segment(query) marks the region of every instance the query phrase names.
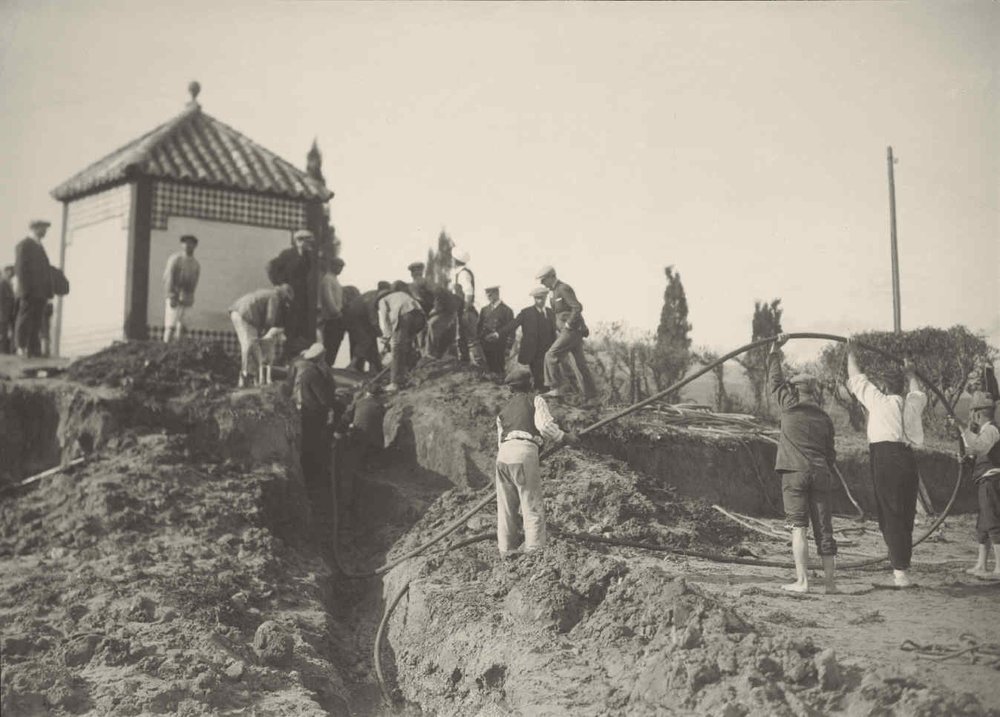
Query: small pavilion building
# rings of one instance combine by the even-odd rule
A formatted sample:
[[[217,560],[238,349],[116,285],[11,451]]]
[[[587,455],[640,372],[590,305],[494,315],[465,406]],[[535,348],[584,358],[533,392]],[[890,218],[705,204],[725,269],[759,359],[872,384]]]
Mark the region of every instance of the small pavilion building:
[[[199,239],[196,255],[202,269],[194,305],[185,318],[190,337],[236,342],[227,308],[241,295],[267,285],[266,262],[289,246],[293,231],[307,227],[319,238],[326,228],[326,203],[334,196],[324,184],[203,111],[197,100],[200,87],[195,81],[188,87],[192,98],[181,114],[82,170],[52,191],[52,196],[63,203],[63,224],[59,260],[72,292],[57,303],[52,344],[57,355],[75,356],[94,352],[118,340],[162,337],[165,295],[162,275],[169,256],[182,248],[178,238],[191,233]]]

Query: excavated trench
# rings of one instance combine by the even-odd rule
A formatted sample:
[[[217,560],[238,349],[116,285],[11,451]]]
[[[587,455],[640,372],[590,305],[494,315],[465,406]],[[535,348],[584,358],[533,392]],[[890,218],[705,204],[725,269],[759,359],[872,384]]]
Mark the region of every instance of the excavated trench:
[[[347,580],[338,574],[328,546],[320,547],[305,528],[306,499],[297,462],[298,422],[276,388],[227,394],[208,401],[190,399],[143,404],[115,391],[81,387],[65,381],[0,383],[0,486],[63,462],[92,447],[96,458],[132,450],[144,434],[163,433],[173,455],[149,454],[158,462],[183,461],[200,474],[234,476],[268,473],[255,485],[256,524],[276,538],[262,541],[260,560],[284,562],[287,573],[270,564],[271,580],[305,581],[311,603],[261,591],[221,639],[245,643],[228,649],[264,680],[311,698],[324,714],[389,715],[380,700],[370,655],[381,611],[405,580],[426,579],[427,566],[460,558],[419,559],[399,567],[383,579]],[[673,515],[678,496],[720,504],[743,513],[778,515],[781,497],[772,473],[774,446],[759,438],[708,438],[628,420],[589,437],[587,448],[615,460],[596,478],[593,464],[572,455],[553,458],[547,473],[568,488],[549,498],[564,525],[599,533],[610,529],[647,538],[649,522],[689,521],[666,537],[681,546],[707,541],[730,546],[739,532],[711,514]],[[639,627],[606,612],[622,602],[626,611],[639,610],[638,595],[659,584],[665,609],[691,612],[723,623],[695,627],[676,618],[671,629],[714,631],[713,641],[746,634],[738,619],[659,572],[631,571],[608,557],[582,558],[577,548],[563,548],[567,562],[584,561],[586,575],[542,580],[549,591],[547,598],[503,580],[486,583],[520,625],[510,643],[486,651],[464,671],[458,647],[451,660],[418,656],[422,642],[396,622],[382,654],[387,674],[407,700],[392,713],[421,714],[417,702],[432,713],[449,714],[472,690],[484,714],[512,709],[514,696],[537,698],[552,686],[532,671],[554,667],[542,659],[518,666],[517,650],[536,648],[521,632],[528,623],[549,625],[559,634],[599,629],[628,638]],[[501,396],[491,385],[473,399],[457,399],[456,384],[446,382],[412,400],[399,399],[388,410],[384,424],[387,449],[362,467],[348,445],[340,447],[336,463],[341,474],[354,471],[357,490],[351,518],[338,537],[341,559],[358,571],[370,569],[414,545],[469,503],[470,491],[490,483],[495,445],[488,424]],[[296,646],[297,678],[281,681],[244,647],[264,617],[291,625]],[[474,623],[478,606],[428,586],[405,604],[405,622],[439,629],[452,625],[465,610]],[[705,677],[660,675],[663,668],[649,661],[642,695],[625,696],[599,684],[580,692],[580,699],[663,701],[655,692],[681,680],[688,688]],[[921,470],[937,504],[943,505],[954,479],[954,464],[945,456],[921,453]],[[841,457],[841,466],[856,497],[873,512],[865,456]],[[477,589],[494,559],[486,545],[470,551],[459,569]],[[503,633],[471,631],[468,640],[503,640]],[[583,481],[589,501],[581,508],[570,494]],[[434,669],[450,672],[443,693],[436,693]],[[976,498],[962,491],[955,511],[969,510]],[[228,544],[225,520],[212,533],[217,543]],[[469,521],[471,528],[489,528],[487,512]],[[591,417],[569,414],[565,421],[579,428]],[[310,623],[290,616],[321,609]],[[800,645],[781,645],[790,655],[809,652]],[[234,680],[218,675],[230,700]],[[835,508],[849,514],[852,506],[842,495]],[[25,555],[16,546],[3,554]],[[141,503],[148,495],[121,499]],[[16,507],[4,519],[17,520]],[[242,491],[237,481],[225,489]],[[758,645],[747,654],[764,653]],[[578,677],[590,679],[581,666]]]

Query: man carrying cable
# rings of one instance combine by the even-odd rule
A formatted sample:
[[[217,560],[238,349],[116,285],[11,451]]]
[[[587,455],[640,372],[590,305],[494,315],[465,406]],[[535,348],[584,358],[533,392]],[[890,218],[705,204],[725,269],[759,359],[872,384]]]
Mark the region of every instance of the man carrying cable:
[[[835,458],[833,423],[827,413],[819,407],[817,378],[809,374],[799,373],[786,382],[783,377],[781,347],[788,339],[787,334],[779,334],[772,346],[766,362],[770,389],[781,409],[780,434],[775,470],[781,476],[783,501],[786,518],[791,527],[793,556],[796,574],[796,582],[782,586],[786,591],[808,593],[808,545],[806,531],[811,521],[815,542],[823,564],[826,593],[837,593],[834,571],[837,545],[833,535],[831,501],[832,468]]]
[[[923,444],[922,413],[927,403],[926,394],[921,390],[911,362],[906,359],[902,373],[894,366],[882,379],[882,391],[859,369],[853,348],[849,342],[847,370],[848,374],[847,388],[868,411],[867,434],[879,526],[888,549],[896,587],[903,588],[913,585],[907,574],[911,564],[913,530],[919,481],[916,461],[911,446]],[[903,396],[903,390],[908,386],[909,391]]]
[[[976,528],[979,545],[976,564],[966,572],[980,576],[987,575],[987,561],[990,542],[996,559],[992,576],[1000,578],[1000,432],[994,419],[996,405],[992,394],[982,391],[977,391],[972,395],[970,428],[962,431],[962,438],[968,452],[974,460],[972,474],[977,487],[979,507]]]

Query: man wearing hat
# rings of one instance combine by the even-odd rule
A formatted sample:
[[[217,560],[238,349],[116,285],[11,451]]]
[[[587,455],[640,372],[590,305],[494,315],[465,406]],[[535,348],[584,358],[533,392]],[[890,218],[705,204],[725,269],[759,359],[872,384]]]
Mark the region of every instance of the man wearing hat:
[[[539,463],[539,451],[544,439],[571,444],[579,443],[576,434],[563,432],[554,420],[544,399],[531,393],[532,375],[525,367],[515,367],[504,379],[511,392],[510,398],[496,419],[498,446],[495,470],[495,479],[497,495],[497,538],[501,556],[507,557],[516,551],[520,542],[519,511],[523,520],[524,550],[528,552],[543,548],[546,541],[545,515]]]
[[[433,291],[424,275],[425,264],[419,261],[410,263],[407,268],[411,276],[411,280],[408,285],[410,293],[419,303],[425,315],[429,317],[433,310],[435,297]],[[424,355],[430,355],[428,338],[429,332],[426,325],[417,337],[417,344]]]
[[[284,326],[289,337],[301,341],[313,342],[313,330],[309,323],[310,300],[309,283],[310,276],[314,268],[315,241],[312,232],[301,228],[293,233],[293,246],[284,250],[267,264],[267,274],[273,285],[287,284],[291,286],[296,296],[286,317]]]
[[[513,339],[512,335],[499,336],[499,331],[514,319],[513,311],[500,299],[500,290],[498,286],[486,287],[485,291],[489,304],[483,308],[479,314],[477,332],[483,350],[485,362],[489,371],[499,377],[505,373],[506,355]]]
[[[976,529],[979,546],[976,564],[967,571],[976,575],[987,575],[988,544],[992,543],[995,560],[993,576],[1000,577],[1000,432],[995,421],[996,404],[992,394],[984,391],[975,391],[970,406],[970,428],[962,430],[962,437],[968,454],[974,459],[972,475],[977,487],[979,508]]]
[[[17,283],[17,293],[19,304],[15,330],[18,355],[36,357],[41,353],[40,334],[47,303],[53,296],[51,265],[42,241],[51,223],[45,220],[37,219],[29,223],[31,234],[16,245],[15,254],[15,272]]]
[[[557,337],[546,353],[545,368],[546,383],[551,390],[545,396],[555,398],[563,396],[566,390],[563,386],[562,365],[565,356],[571,356],[576,365],[581,384],[585,405],[592,404],[597,400],[597,388],[583,352],[583,339],[590,334],[582,316],[582,306],[578,300],[572,287],[558,279],[554,267],[546,266],[539,271],[536,277],[551,293],[550,300],[556,319]]]
[[[294,297],[294,291],[288,284],[254,291],[241,297],[229,308],[230,316],[241,347],[241,372],[238,385],[242,387],[253,381],[253,374],[251,370],[251,356],[254,343],[261,335],[269,332],[273,336],[273,331],[281,326],[283,314],[287,311]]]
[[[303,351],[291,366],[288,381],[291,386],[293,400],[300,414],[301,443],[300,463],[307,494],[310,500],[313,531],[317,538],[329,540],[333,539],[331,518],[335,499],[329,474],[332,445],[332,427],[336,425],[344,407],[336,397],[336,382],[332,371],[325,358],[326,348],[323,343],[316,342]]]
[[[394,392],[404,387],[406,376],[413,358],[413,348],[415,339],[426,323],[426,319],[418,302],[410,295],[408,286],[403,281],[397,281],[378,301],[378,321],[383,340],[391,345],[391,382],[386,388],[386,392]]]
[[[832,472],[835,457],[833,424],[829,416],[819,405],[817,379],[810,374],[800,373],[785,382],[782,372],[782,353],[780,348],[788,339],[782,333],[773,344],[767,359],[768,377],[771,391],[781,409],[780,434],[775,466],[775,471],[781,476],[784,511],[791,529],[796,581],[782,587],[793,592],[808,593],[808,545],[806,531],[811,521],[815,541],[824,569],[826,593],[837,592],[834,574],[837,545],[833,535],[831,504]]]
[[[881,391],[859,368],[853,347],[848,343],[847,362],[847,388],[868,411],[867,434],[870,451],[870,460],[879,525],[888,549],[896,587],[904,588],[912,585],[907,572],[910,567],[912,551],[912,537],[919,483],[916,460],[911,447],[923,445],[922,413],[927,403],[926,394],[921,390],[911,362],[907,359],[901,372],[893,366],[883,377]]]
[[[185,247],[169,257],[163,276],[165,301],[165,311],[163,341],[169,343],[172,335],[179,339],[186,328],[184,321],[188,309],[193,306],[195,293],[200,276],[200,265],[194,254],[199,240],[193,235],[182,235],[179,240]]]
[[[555,339],[555,317],[552,309],[545,305],[549,290],[543,286],[538,286],[529,293],[533,300],[533,304],[521,310],[516,318],[500,328],[497,333],[499,338],[506,338],[509,344],[519,326],[522,332],[517,359],[519,363],[529,368],[532,376],[534,391],[547,391],[544,374],[544,363],[546,352]]]
[[[319,304],[318,308],[319,324],[319,337],[326,348],[325,360],[331,366],[335,363],[347,326],[344,316],[344,289],[338,278],[346,264],[340,257],[329,257],[322,262],[324,271],[319,284]]]

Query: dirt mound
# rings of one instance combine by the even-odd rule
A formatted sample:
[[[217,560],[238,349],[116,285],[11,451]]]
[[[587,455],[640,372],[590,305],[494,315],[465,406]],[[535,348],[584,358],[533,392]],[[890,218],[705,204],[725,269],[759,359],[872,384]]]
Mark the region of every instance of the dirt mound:
[[[133,341],[117,343],[97,353],[74,361],[68,368],[67,376],[72,380],[92,386],[109,386],[156,398],[166,398],[194,392],[217,393],[235,385],[238,377],[238,359],[225,351],[221,343],[189,340],[182,340],[170,343],[151,341]]]
[[[264,714],[323,715],[346,711],[345,689],[337,668],[329,662],[330,645],[340,639],[326,617],[323,563],[301,551],[303,496],[283,464],[253,467],[191,461],[183,436],[151,435],[108,458],[96,460],[74,475],[50,480],[33,494],[0,505],[0,556],[4,561],[4,580],[0,582],[0,606],[4,639],[3,714],[91,713],[105,715],[231,713],[253,708]],[[283,645],[280,665],[266,652],[269,643]],[[254,640],[262,624],[270,623],[269,641]]]

